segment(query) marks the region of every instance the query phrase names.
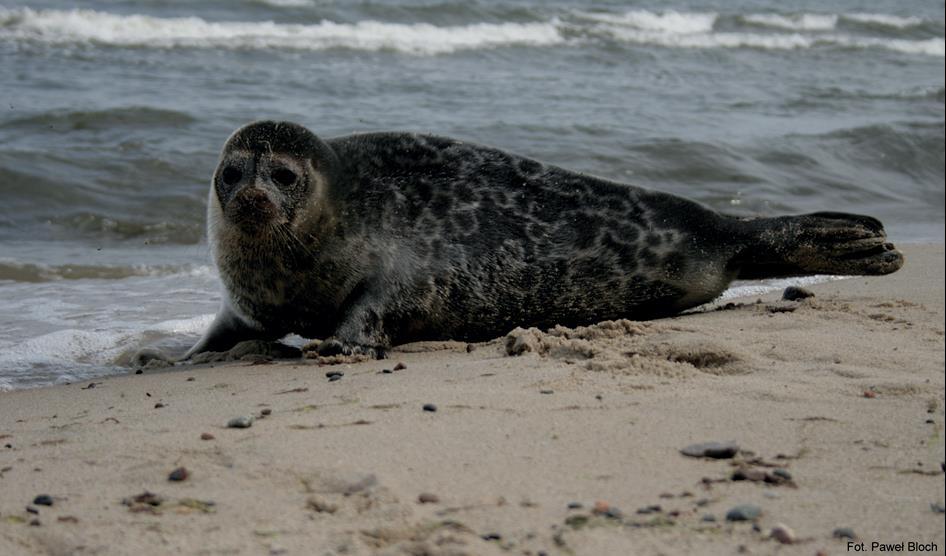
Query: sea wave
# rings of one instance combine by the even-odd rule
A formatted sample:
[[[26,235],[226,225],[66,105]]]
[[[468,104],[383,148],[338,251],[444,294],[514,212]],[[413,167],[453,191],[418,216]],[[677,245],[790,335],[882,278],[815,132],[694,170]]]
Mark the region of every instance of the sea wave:
[[[210,276],[214,271],[210,266],[174,265],[141,265],[123,266],[72,264],[54,265],[27,263],[9,259],[0,258],[0,281],[40,283],[63,280],[96,279],[105,280],[117,280],[133,277],[182,275],[197,276]]]
[[[478,22],[462,25],[440,26],[429,23],[397,23],[367,20],[354,23],[339,23],[326,20],[309,24],[292,24],[271,22],[211,22],[198,17],[165,18],[145,15],[122,15],[90,10],[45,10],[0,8],[0,40],[31,41],[49,44],[86,44],[125,47],[160,48],[194,48],[322,50],[336,48],[432,55],[509,46],[545,47],[567,44],[583,44],[601,38],[638,44],[678,48],[750,48],[783,50],[834,47],[862,49],[883,49],[915,55],[944,56],[944,39],[940,37],[922,39],[826,33],[837,29],[839,20],[851,20],[897,28],[926,23],[923,19],[873,14],[749,14],[735,19],[752,26],[779,30],[774,32],[744,32],[731,24],[719,25],[721,15],[715,12],[692,12],[632,10],[624,13],[578,12],[541,21],[523,22]]]
[[[745,22],[758,25],[793,30],[816,31],[832,30],[836,28],[837,23],[839,19],[838,15],[828,14],[809,14],[804,14],[789,15],[773,14],[757,14],[747,15],[742,18]]]
[[[0,37],[55,43],[86,43],[118,46],[171,48],[175,47],[254,48],[278,48],[312,50],[343,48],[374,51],[387,50],[418,54],[440,54],[463,50],[515,45],[546,46],[565,42],[556,21],[525,23],[476,23],[459,26],[437,26],[426,23],[403,24],[374,21],[362,21],[355,23],[338,23],[324,20],[315,24],[284,24],[272,22],[210,22],[198,17],[164,18],[142,15],[124,16],[89,10],[37,10],[23,8],[15,10],[0,9]]]
[[[23,341],[0,343],[0,366],[5,370],[0,379],[0,391],[86,380],[107,375],[127,372],[131,359],[130,355],[143,345],[152,343],[161,338],[187,336],[197,336],[210,325],[215,315],[207,314],[185,319],[171,320],[137,327],[100,330],[66,329],[52,332]]]

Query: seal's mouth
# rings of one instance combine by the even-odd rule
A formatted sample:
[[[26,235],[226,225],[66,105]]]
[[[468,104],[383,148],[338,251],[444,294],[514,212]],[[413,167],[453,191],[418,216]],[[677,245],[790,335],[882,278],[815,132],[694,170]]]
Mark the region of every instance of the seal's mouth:
[[[227,204],[224,212],[227,218],[246,232],[255,232],[276,222],[280,216],[279,208],[266,191],[258,187],[244,187],[238,192],[234,196]]]

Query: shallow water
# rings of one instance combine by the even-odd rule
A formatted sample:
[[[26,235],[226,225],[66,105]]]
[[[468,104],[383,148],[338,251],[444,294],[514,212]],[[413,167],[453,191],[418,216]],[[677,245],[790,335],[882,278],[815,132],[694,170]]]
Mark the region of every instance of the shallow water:
[[[293,119],[326,136],[371,130],[395,129],[443,134],[497,146],[566,167],[687,196],[732,214],[763,215],[831,209],[867,213],[883,218],[894,241],[944,241],[944,15],[942,3],[879,1],[586,2],[398,0],[335,3],[315,0],[89,1],[79,11],[66,1],[0,2],[0,289],[0,390],[123,372],[122,355],[148,343],[179,350],[197,337],[220,302],[216,278],[203,235],[207,185],[221,145],[233,128],[257,118]]]

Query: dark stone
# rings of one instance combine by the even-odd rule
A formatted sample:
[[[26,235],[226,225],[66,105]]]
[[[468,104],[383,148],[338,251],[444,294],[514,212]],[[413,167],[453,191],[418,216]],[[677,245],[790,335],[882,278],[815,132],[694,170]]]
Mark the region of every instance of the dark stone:
[[[333,375],[328,378],[329,382],[333,382],[337,381],[341,379],[343,375]]]
[[[42,494],[35,497],[32,504],[48,506],[52,506],[54,502],[52,497],[46,494]]]
[[[571,502],[567,504],[567,508],[571,510],[580,509],[584,506],[579,502]]]
[[[180,467],[173,470],[168,476],[168,480],[174,482],[178,482],[186,480],[189,476],[189,473],[187,469],[183,467]]]
[[[393,370],[396,371],[402,370],[407,368],[406,365],[400,362],[399,362],[394,366]]]
[[[941,514],[946,513],[946,508],[941,504],[933,503],[930,505],[932,512]]]
[[[835,538],[845,538],[853,540],[857,538],[856,534],[854,533],[853,529],[846,527],[841,527],[833,530],[832,535]]]
[[[486,541],[499,541],[503,538],[500,534],[496,533],[489,533],[481,536],[482,539]]]
[[[261,415],[264,416],[268,416],[272,414],[272,409],[268,408],[265,408],[261,410]]]
[[[762,510],[757,506],[747,504],[735,506],[726,513],[726,521],[751,521],[756,519],[762,514]]]
[[[423,411],[430,412],[435,412],[437,411],[437,407],[436,405],[431,403],[427,403],[422,406]]]
[[[333,370],[325,373],[325,376],[330,379],[334,377],[340,377],[344,376],[344,372],[342,371],[337,370]]]
[[[717,442],[707,442],[687,446],[681,450],[681,454],[691,457],[707,457],[717,459],[726,459],[734,457],[739,452],[739,446],[733,442],[727,442],[723,443]]]
[[[783,468],[776,468],[772,471],[772,475],[788,481],[792,480],[792,476],[790,472]]]
[[[796,301],[816,296],[813,292],[803,288],[794,286],[788,286],[783,292],[782,299],[789,301]]]

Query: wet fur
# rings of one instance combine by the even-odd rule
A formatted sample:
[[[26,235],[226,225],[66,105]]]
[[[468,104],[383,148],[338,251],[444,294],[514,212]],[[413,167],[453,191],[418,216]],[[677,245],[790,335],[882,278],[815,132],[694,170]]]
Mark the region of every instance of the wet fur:
[[[649,319],[673,314],[716,298],[740,272],[747,277],[835,272],[833,264],[811,265],[823,243],[839,244],[837,238],[813,237],[814,256],[792,241],[801,231],[840,227],[871,246],[886,245],[879,223],[868,225],[849,215],[791,217],[749,220],[724,216],[686,199],[577,173],[487,147],[440,137],[399,133],[362,134],[322,141],[295,123],[258,122],[237,131],[227,143],[209,198],[208,232],[227,295],[218,320],[192,352],[223,349],[251,336],[275,339],[291,332],[307,337],[330,338],[325,352],[363,351],[380,357],[385,347],[410,341],[434,339],[483,340],[503,334],[517,326],[581,325],[614,318]],[[220,170],[234,154],[254,158],[254,167],[265,170],[269,161],[290,159],[301,172],[305,183],[289,192],[264,182],[268,198],[283,211],[271,222],[248,233],[230,219],[220,198],[233,199],[233,192],[221,191]],[[898,269],[902,259],[891,246],[880,251],[890,254],[886,272]],[[811,261],[792,262],[786,253],[792,245]],[[847,273],[863,273],[856,260]],[[753,272],[754,265],[769,265],[770,271]]]

